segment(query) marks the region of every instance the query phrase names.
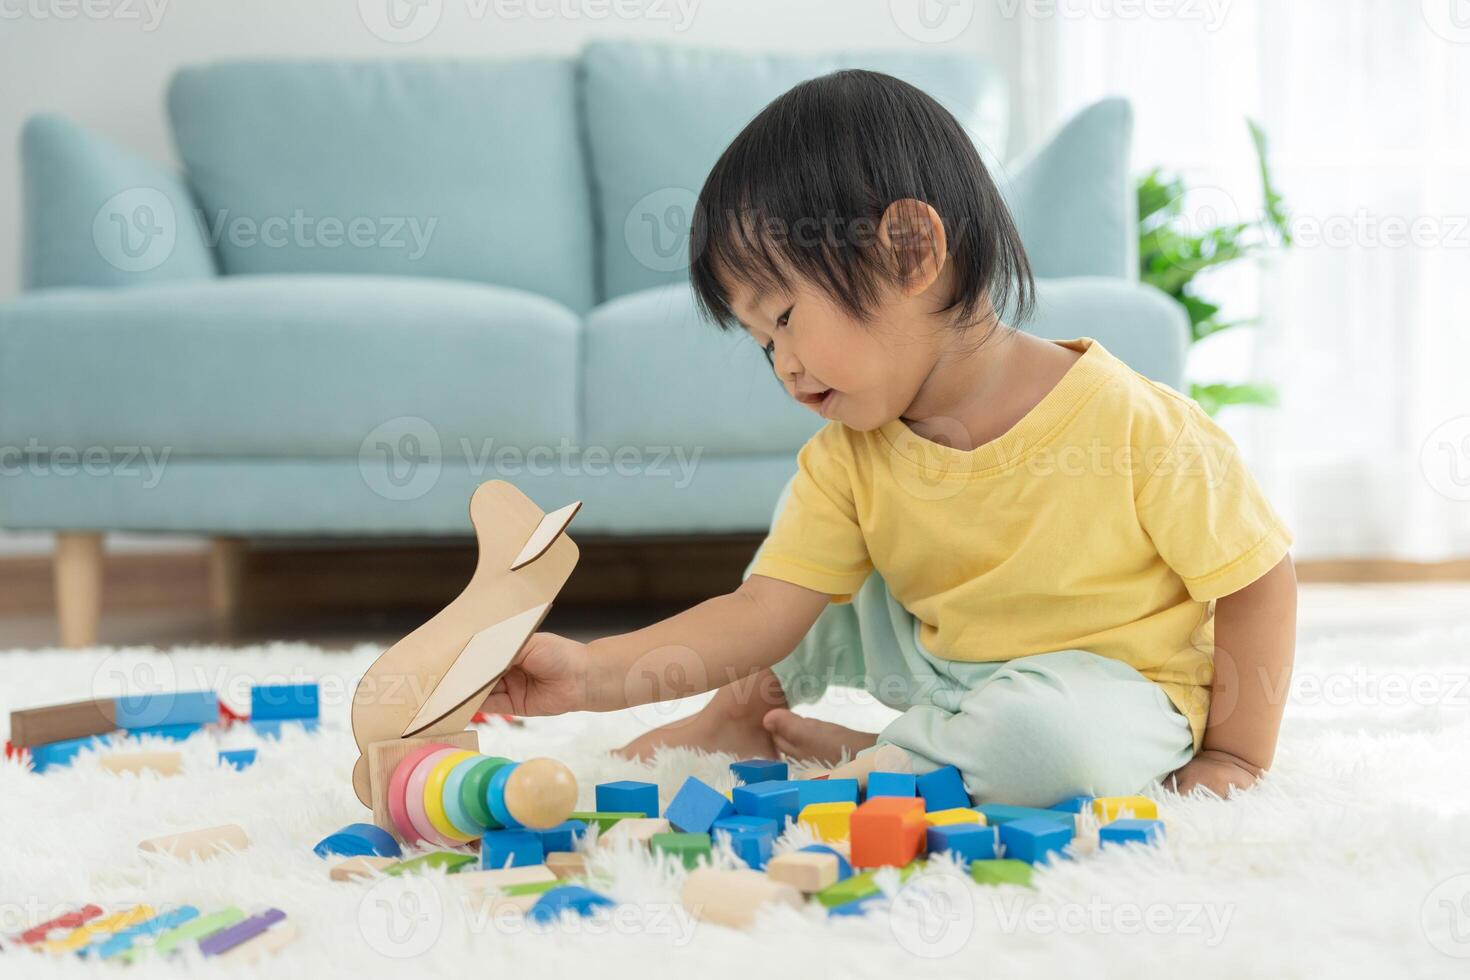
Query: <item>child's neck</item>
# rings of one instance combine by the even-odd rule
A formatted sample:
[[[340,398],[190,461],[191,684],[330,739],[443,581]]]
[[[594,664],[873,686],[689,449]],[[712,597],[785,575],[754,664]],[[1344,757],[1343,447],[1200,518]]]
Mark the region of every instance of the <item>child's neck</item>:
[[[1073,363],[1081,356],[1078,352],[1018,331],[1000,328],[977,349],[961,347],[941,351],[910,405],[900,418],[915,434],[962,449],[974,449],[1005,434],[1055,387]],[[968,446],[953,445],[957,436],[956,421],[971,438]]]

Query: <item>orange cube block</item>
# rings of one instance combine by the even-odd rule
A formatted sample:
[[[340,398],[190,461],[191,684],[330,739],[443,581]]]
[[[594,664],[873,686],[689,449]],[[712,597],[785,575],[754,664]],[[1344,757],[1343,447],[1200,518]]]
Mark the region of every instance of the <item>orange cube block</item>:
[[[918,797],[875,797],[863,803],[850,816],[851,863],[854,867],[905,866],[922,852],[927,829],[923,799]]]

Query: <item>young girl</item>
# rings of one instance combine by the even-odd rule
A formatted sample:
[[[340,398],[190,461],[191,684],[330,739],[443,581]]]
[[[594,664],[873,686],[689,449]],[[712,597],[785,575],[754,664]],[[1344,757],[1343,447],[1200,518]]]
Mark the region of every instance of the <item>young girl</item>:
[[[1189,399],[1132,371],[1092,339],[1048,342],[1018,331],[1034,300],[1030,266],[1001,196],[960,124],[928,95],[896,78],[867,71],[842,71],[800,84],[765,108],[728,147],[703,186],[691,235],[691,278],[701,310],[723,328],[739,325],[760,345],[789,395],[829,421],[803,448],[769,534],[739,588],[650,627],[586,644],[538,632],[485,703],[486,711],[533,715],[613,709],[720,688],[702,713],[639,738],[623,751],[641,756],[662,745],[841,763],[840,774],[957,765],[976,800],[1047,807],[1068,796],[1130,794],[1168,776],[1178,789],[1248,787],[1272,761],[1294,647],[1295,585],[1287,532],[1238,458],[1230,439]],[[863,688],[902,714],[876,735],[800,717],[789,707],[817,699],[831,683]]]

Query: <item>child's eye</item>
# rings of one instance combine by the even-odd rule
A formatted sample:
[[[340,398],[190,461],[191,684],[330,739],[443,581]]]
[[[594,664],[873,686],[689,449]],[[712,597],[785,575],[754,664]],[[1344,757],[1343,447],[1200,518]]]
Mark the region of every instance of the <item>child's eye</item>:
[[[793,308],[789,308],[780,315],[776,321],[776,326],[783,327],[787,325]]]

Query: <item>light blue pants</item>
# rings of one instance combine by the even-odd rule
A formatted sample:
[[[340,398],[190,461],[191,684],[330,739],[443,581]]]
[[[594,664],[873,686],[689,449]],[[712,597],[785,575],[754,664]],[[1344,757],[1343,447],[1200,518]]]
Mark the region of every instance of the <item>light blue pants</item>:
[[[1076,649],[983,663],[952,661],[935,657],[919,643],[919,621],[891,595],[882,577],[874,572],[847,604],[829,604],[793,652],[773,668],[790,706],[817,701],[829,686],[859,688],[902,714],[880,733],[876,747],[891,743],[909,752],[915,773],[953,764],[962,772],[968,792],[976,801],[1047,807],[1075,795],[1132,795],[1179,768],[1194,755],[1189,723],[1160,687],[1123,662]],[[785,503],[789,483],[775,510]]]

